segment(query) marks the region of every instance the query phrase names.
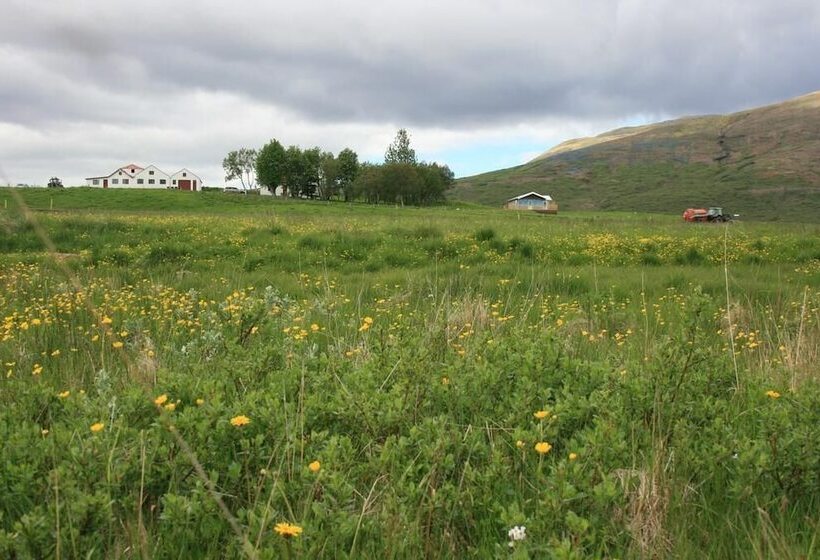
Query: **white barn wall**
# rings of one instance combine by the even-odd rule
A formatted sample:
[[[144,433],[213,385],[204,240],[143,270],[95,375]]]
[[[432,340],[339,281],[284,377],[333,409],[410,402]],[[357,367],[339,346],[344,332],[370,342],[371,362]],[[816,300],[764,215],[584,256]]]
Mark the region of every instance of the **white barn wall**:
[[[196,180],[196,190],[201,192],[202,186],[202,182],[201,178],[186,168],[183,168],[176,172],[171,175],[171,188],[177,188],[179,180]]]
[[[150,165],[135,175],[135,183],[136,188],[161,189],[171,188],[172,184],[171,177],[166,173],[162,171],[153,165]],[[138,182],[142,180],[142,185]],[[153,185],[149,182],[153,180]],[[161,182],[164,179],[165,183]]]

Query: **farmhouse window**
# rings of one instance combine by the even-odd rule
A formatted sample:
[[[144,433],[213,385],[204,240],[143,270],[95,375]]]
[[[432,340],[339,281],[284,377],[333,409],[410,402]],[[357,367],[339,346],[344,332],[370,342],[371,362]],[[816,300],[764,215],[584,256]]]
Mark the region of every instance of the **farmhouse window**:
[[[122,171],[119,171],[118,174],[119,175],[121,176],[122,175]]]
[[[93,185],[97,185],[99,184],[99,180],[98,179],[94,179],[93,181]]]
[[[115,178],[116,179],[112,179],[112,184],[118,184],[119,180]]]
[[[129,184],[129,179],[123,179],[122,182],[122,184]]]
[[[187,177],[187,173],[183,172],[182,176],[185,177]]]
[[[149,173],[149,175],[154,175],[154,171],[152,170],[150,170]]]
[[[143,184],[144,182],[144,180],[142,179],[137,179],[137,184]]]
[[[166,184],[166,180],[164,179],[160,179],[160,183],[161,185],[165,185]]]
[[[153,179],[149,179],[148,182],[148,184],[155,184],[155,180]]]
[[[176,184],[177,182],[177,180],[173,180],[173,184]]]

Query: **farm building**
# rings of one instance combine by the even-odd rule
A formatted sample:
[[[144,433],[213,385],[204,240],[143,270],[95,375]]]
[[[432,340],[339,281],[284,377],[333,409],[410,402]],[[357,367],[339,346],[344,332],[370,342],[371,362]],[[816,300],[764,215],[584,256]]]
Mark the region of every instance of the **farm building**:
[[[86,178],[87,185],[96,187],[109,188],[142,188],[175,189],[193,191],[202,190],[202,179],[185,168],[171,174],[167,174],[152,164],[144,168],[135,164],[130,164],[121,167],[107,175]]]
[[[504,205],[504,208],[518,210],[530,210],[544,213],[557,214],[558,210],[558,204],[548,195],[544,195],[534,192],[530,192],[507,200]]]

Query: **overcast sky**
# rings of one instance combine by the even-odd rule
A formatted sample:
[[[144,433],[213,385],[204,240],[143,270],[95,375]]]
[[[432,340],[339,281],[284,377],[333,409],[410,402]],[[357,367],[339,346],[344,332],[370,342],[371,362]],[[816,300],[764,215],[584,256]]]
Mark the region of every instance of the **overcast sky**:
[[[458,177],[515,165],[568,138],[596,134],[618,126],[693,114],[728,112],[774,102],[820,89],[820,3],[816,0],[588,0],[342,1],[107,0],[0,0],[0,182],[43,184],[54,174],[69,184],[81,184],[84,177],[105,174],[126,163],[155,164],[168,173],[187,166],[211,185],[224,185],[221,161],[229,149],[259,147],[268,140],[335,151],[350,146],[365,160],[380,161],[397,128],[408,128],[419,158],[449,164]]]

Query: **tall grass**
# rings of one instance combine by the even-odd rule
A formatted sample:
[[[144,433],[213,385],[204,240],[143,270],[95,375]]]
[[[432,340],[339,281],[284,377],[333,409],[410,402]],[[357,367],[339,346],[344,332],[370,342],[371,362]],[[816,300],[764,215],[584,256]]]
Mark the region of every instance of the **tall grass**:
[[[0,364],[0,430],[4,443],[0,476],[0,551],[6,557],[492,557],[811,557],[817,550],[820,395],[815,365],[820,342],[820,260],[811,256],[819,244],[810,225],[782,229],[736,224],[729,229],[689,227],[671,221],[645,225],[628,216],[548,219],[491,210],[442,208],[423,210],[273,202],[243,208],[198,206],[162,214],[94,208],[35,213],[36,228],[14,208],[0,213]],[[304,529],[299,537],[281,537],[273,528],[284,521]],[[508,529],[524,525],[528,537],[508,547]],[[48,252],[36,227],[56,246]]]

